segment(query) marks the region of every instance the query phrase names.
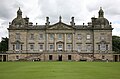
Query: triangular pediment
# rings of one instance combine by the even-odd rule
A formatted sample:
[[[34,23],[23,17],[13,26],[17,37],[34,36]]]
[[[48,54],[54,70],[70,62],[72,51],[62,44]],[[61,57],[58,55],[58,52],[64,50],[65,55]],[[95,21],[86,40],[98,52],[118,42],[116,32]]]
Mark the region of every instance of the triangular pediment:
[[[67,30],[68,28],[68,30],[72,29],[70,30],[75,29],[73,27],[64,23],[60,22],[57,23],[52,25],[51,25],[46,29],[50,29],[53,30],[51,29],[56,30]]]

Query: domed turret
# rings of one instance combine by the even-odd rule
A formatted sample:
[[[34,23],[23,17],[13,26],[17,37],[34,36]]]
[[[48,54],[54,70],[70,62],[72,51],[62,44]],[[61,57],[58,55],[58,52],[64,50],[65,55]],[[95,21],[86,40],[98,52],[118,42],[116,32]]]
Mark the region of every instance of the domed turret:
[[[97,25],[109,25],[109,21],[105,18],[103,17],[99,17],[101,18],[97,18],[96,21]]]
[[[19,6],[19,10],[17,12],[17,16],[21,16],[22,18],[22,12]]]
[[[17,12],[17,17],[12,21],[12,25],[25,25],[25,20],[26,19],[22,18],[22,12],[19,6],[19,10]]]
[[[109,21],[105,18],[104,17],[104,12],[100,6],[100,9],[98,13],[98,18],[96,20],[96,24],[99,25],[109,25]]]

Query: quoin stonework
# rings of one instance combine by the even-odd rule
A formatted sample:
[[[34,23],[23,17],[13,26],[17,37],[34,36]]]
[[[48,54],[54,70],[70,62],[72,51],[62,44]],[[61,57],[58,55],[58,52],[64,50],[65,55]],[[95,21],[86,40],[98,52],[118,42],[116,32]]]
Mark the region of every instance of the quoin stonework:
[[[9,23],[9,29],[8,27],[9,35],[9,50],[6,57],[8,61],[24,60],[33,61],[37,60],[40,61],[79,61],[86,60],[84,61],[102,60],[106,60],[113,61],[114,58],[112,52],[112,31],[113,29],[110,22],[104,17],[104,12],[101,7],[100,10],[98,12],[98,18],[94,17],[91,18],[91,22],[87,22],[89,23],[86,25],[84,23],[81,25],[75,25],[74,17],[71,17],[70,24],[67,24],[62,21],[62,17],[61,16],[58,18],[58,22],[54,23],[55,24],[50,24],[49,17],[46,17],[46,21],[45,25],[38,25],[37,22],[34,26],[32,22],[29,22],[29,18],[28,17],[24,18],[22,16],[22,12],[20,8],[19,9],[17,12],[17,16],[13,21]]]

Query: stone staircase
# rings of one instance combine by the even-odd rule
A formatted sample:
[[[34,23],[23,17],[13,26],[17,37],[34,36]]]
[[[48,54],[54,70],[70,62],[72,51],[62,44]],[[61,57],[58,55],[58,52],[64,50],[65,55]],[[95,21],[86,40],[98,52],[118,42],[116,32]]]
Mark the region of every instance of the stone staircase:
[[[41,54],[32,54],[30,55],[25,57],[24,59],[30,61],[40,61],[41,59],[40,58]]]

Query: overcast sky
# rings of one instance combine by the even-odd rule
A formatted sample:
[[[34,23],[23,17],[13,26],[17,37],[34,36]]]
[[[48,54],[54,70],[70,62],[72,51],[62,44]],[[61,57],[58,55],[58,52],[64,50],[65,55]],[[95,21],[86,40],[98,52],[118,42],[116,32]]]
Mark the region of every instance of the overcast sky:
[[[82,25],[84,23],[86,24],[91,21],[91,17],[96,16],[94,17],[98,17],[98,12],[101,6],[103,9],[105,14],[105,18],[107,18],[111,23],[112,21],[112,27],[114,28],[113,33],[113,35],[117,35],[120,36],[120,10],[119,6],[120,4],[120,0],[0,0],[0,38],[3,37],[8,37],[8,30],[7,30],[10,21],[11,22],[16,16],[16,12],[20,6],[23,13],[23,17],[29,17],[31,22],[35,23],[34,24],[38,23],[40,26],[40,24],[44,24],[46,20],[45,21],[46,16],[49,16],[51,24],[58,22],[58,18],[61,14],[62,18],[62,21],[68,24],[69,24],[72,16],[76,17],[75,18],[75,23],[78,25]]]

